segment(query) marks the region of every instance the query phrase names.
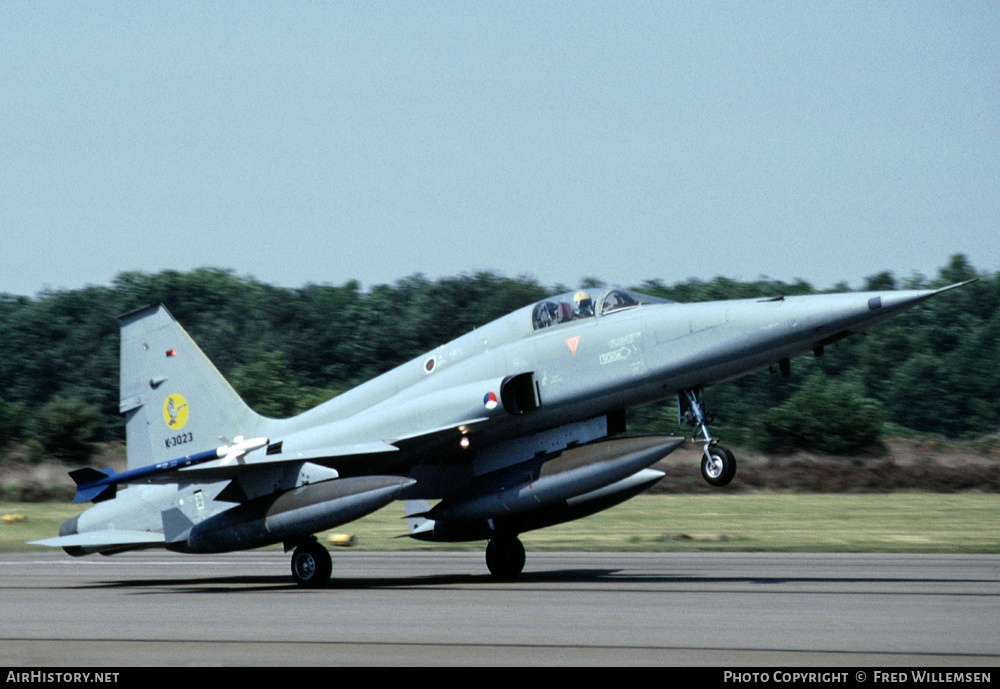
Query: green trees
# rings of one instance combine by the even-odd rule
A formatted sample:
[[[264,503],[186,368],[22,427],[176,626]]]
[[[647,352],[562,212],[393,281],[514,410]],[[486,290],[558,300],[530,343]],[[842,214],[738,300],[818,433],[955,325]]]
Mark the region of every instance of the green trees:
[[[296,289],[278,288],[216,268],[187,272],[123,273],[108,287],[43,293],[34,298],[0,295],[0,336],[6,354],[0,358],[0,443],[34,438],[51,456],[85,457],[93,442],[124,436],[118,408],[118,315],[149,304],[164,303],[254,409],[273,417],[295,414],[487,322],[557,291],[528,278],[510,278],[484,273],[431,280],[419,274],[365,291],[355,280],[341,285],[308,285]],[[789,379],[762,372],[710,388],[705,396],[717,419],[712,429],[739,442],[784,450],[803,447],[830,452],[852,452],[877,440],[884,421],[921,431],[950,435],[996,433],[1000,426],[1000,275],[978,274],[966,257],[957,254],[933,281],[918,275],[902,280],[887,272],[868,277],[863,290],[937,286],[979,276],[977,283],[938,297],[869,332],[826,347],[825,357],[795,359]],[[807,282],[786,283],[765,279],[745,283],[721,277],[707,282],[691,280],[670,285],[654,279],[634,288],[680,302],[815,293]],[[674,431],[677,423],[672,403],[631,413],[631,430]]]
[[[230,379],[231,384],[249,406],[262,415],[274,418],[287,418],[313,407],[339,394],[340,390],[318,388],[298,385],[285,355],[277,351],[259,351],[254,354],[251,362],[236,367]]]
[[[786,453],[802,449],[831,454],[856,454],[877,445],[880,441],[884,424],[883,405],[876,400],[865,396],[861,386],[850,381],[831,379],[819,372],[811,377],[783,403],[766,411],[762,419],[763,431],[759,441],[762,449],[772,452]]]
[[[96,449],[96,442],[101,439],[104,425],[104,420],[98,408],[77,398],[55,397],[43,406],[35,417],[34,435],[45,456],[75,463],[86,463]]]
[[[27,406],[22,402],[10,403],[0,399],[0,448],[10,442],[23,439],[26,433],[30,416]]]

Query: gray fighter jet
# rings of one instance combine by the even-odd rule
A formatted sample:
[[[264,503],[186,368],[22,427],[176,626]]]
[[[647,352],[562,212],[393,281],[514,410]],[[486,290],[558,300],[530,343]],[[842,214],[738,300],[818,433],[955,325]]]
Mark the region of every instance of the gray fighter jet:
[[[62,524],[59,537],[35,542],[80,555],[158,547],[188,553],[220,553],[282,543],[290,551],[293,579],[302,586],[324,586],[331,575],[331,557],[313,535],[361,517],[399,498],[405,501],[410,537],[431,541],[487,540],[487,567],[496,578],[518,577],[526,560],[519,533],[583,517],[624,501],[656,483],[664,474],[650,467],[685,441],[676,435],[625,436],[625,409],[677,395],[679,416],[697,429],[692,441],[702,444],[701,473],[712,486],[729,484],[736,471],[736,458],[710,435],[702,392],[706,386],[776,364],[786,373],[790,358],[823,351],[825,346],[881,322],[961,283],[943,289],[834,294],[682,304],[669,302],[617,288],[552,297],[498,319],[294,418],[265,419],[248,408],[164,306],[149,307],[121,317],[120,411],[126,416],[128,470],[121,472],[84,468],[71,472],[78,491],[74,502],[95,502],[93,507]]]

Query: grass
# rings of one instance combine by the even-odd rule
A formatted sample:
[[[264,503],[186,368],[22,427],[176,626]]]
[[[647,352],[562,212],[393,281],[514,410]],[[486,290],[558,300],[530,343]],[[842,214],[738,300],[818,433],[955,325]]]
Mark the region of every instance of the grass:
[[[673,495],[641,496],[592,517],[521,535],[527,550],[724,551],[884,552],[955,553],[1000,553],[1000,495],[993,493],[954,493],[828,494],[763,492],[747,495]],[[23,519],[0,522],[0,552],[31,551],[40,547],[26,545],[26,541],[55,536],[62,521],[80,512],[79,506],[59,503],[22,503],[0,502],[0,515],[23,515]],[[481,549],[483,543],[431,544],[397,537],[407,531],[401,504],[395,503],[374,514],[319,536],[324,542],[332,533],[352,533],[357,549],[376,550]]]

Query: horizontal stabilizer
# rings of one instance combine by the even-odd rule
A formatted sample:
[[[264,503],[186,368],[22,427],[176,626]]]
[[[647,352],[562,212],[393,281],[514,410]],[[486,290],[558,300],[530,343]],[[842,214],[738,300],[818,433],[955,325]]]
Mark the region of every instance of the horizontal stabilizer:
[[[164,544],[163,534],[140,531],[113,531],[109,530],[63,536],[29,542],[29,544],[51,547],[74,548],[81,548],[98,550],[102,548],[118,548],[124,546],[136,546]]]

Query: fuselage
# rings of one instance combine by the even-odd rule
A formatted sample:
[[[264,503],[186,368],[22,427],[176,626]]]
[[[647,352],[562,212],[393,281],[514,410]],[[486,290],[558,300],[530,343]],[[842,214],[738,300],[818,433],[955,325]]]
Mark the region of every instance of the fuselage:
[[[315,532],[349,521],[398,499],[441,499],[428,518],[410,526],[413,537],[448,540],[493,537],[494,529],[514,533],[574,519],[618,503],[653,484],[663,474],[646,468],[679,445],[683,438],[657,435],[637,443],[617,436],[625,409],[695,390],[806,354],[874,325],[946,289],[818,295],[678,304],[612,288],[593,299],[585,291],[552,297],[497,319],[292,419],[265,419],[249,410],[184,331],[161,306],[123,316],[121,411],[126,414],[130,470],[80,487],[78,495],[99,504],[65,524],[59,538],[41,542],[83,554],[159,546],[195,552],[218,552],[280,542],[294,546]],[[103,486],[129,482],[133,473],[142,474],[144,482],[108,496]],[[199,464],[177,468],[178,446],[189,451]],[[246,454],[228,455],[243,443]],[[705,438],[705,462],[713,461]]]
[[[679,391],[717,383],[823,347],[851,333],[861,331],[932,295],[933,291],[834,294],[684,304],[667,302],[613,289],[602,294],[593,312],[579,318],[571,294],[544,300],[564,319],[540,325],[536,317],[540,304],[528,306],[451,341],[291,420],[262,420],[259,428],[247,433],[282,442],[283,452],[317,458],[326,447],[398,442],[415,433],[467,425],[470,453],[519,437],[670,397]],[[600,308],[614,298],[617,308]]]

